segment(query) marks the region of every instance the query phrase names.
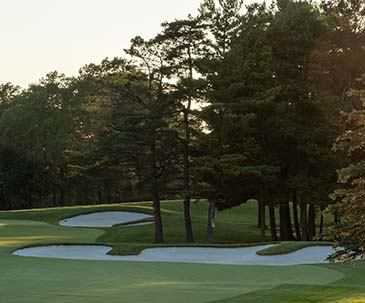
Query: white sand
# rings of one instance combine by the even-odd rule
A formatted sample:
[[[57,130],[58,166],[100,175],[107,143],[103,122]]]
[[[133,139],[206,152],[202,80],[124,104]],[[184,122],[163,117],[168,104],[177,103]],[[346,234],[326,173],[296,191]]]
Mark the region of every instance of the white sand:
[[[63,226],[76,227],[110,227],[117,224],[126,223],[144,219],[148,218],[152,218],[152,216],[146,214],[140,213],[131,212],[113,211],[108,211],[104,212],[100,212],[88,214],[80,215],[63,220],[58,223]],[[140,222],[142,223],[128,224],[128,226],[135,226],[142,225],[151,224],[154,222]]]
[[[156,248],[143,250],[138,256],[111,256],[106,254],[112,249],[107,246],[53,245],[51,246],[35,247],[16,250],[13,254],[18,256],[48,258],[83,260],[135,261],[148,262],[166,262],[189,263],[218,264],[247,265],[275,265],[279,266],[288,265],[327,263],[326,259],[334,250],[330,247],[315,247],[305,248],[289,254],[273,256],[258,256],[256,252],[274,245],[239,248],[220,248],[186,247]],[[60,225],[74,227],[110,227],[116,224],[132,222],[153,217],[146,214],[131,212],[109,211],[81,215],[73,217],[60,221]],[[149,224],[153,222],[143,222],[126,225],[129,226]]]
[[[255,253],[272,245],[261,246],[241,248],[201,248],[197,247],[191,248],[156,248],[143,250],[140,255],[134,256],[114,256],[106,255],[111,248],[106,246],[52,246],[28,248],[17,250],[13,254],[19,256],[67,259],[85,260],[133,261],[154,262],[200,263],[209,264],[255,265],[263,265],[280,266],[304,264],[312,264],[327,263],[326,259],[334,250],[330,247],[315,247],[305,248],[289,254],[273,256],[260,256]]]

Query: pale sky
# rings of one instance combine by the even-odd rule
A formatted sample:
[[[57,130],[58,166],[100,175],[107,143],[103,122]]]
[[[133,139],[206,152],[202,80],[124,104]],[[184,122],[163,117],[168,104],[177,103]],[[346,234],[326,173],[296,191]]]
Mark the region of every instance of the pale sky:
[[[186,17],[190,13],[195,13],[201,1],[197,0],[0,0],[0,83],[10,82],[25,87],[30,83],[36,82],[48,72],[56,70],[67,75],[75,75],[82,66],[89,63],[98,63],[105,57],[123,56],[123,49],[128,47],[131,38],[139,34],[147,39],[160,31],[160,25],[163,21]],[[245,0],[246,4],[254,0]]]

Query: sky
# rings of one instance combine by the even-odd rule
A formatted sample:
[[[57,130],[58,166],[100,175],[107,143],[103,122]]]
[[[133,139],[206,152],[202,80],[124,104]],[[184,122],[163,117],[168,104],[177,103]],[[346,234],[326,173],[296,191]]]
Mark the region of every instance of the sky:
[[[184,18],[190,13],[194,14],[199,6],[201,0],[0,0],[0,84],[8,82],[25,87],[30,83],[34,83],[49,72],[56,70],[67,75],[76,75],[80,67],[90,63],[98,63],[105,57],[123,56],[123,49],[128,47],[130,40],[138,34],[145,38],[150,38],[160,31],[160,24],[164,21]],[[246,0],[246,4],[253,1]]]

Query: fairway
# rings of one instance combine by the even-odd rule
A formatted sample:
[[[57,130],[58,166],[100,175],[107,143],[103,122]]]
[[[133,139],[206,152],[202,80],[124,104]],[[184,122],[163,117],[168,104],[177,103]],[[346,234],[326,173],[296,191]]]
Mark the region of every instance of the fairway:
[[[78,207],[55,210],[38,210],[0,213],[0,264],[2,271],[0,278],[1,298],[7,302],[81,302],[195,302],[329,302],[328,298],[343,300],[357,296],[362,296],[364,288],[361,284],[364,279],[365,266],[361,263],[357,265],[306,265],[281,267],[217,265],[209,264],[195,264],[91,261],[47,259],[14,256],[10,253],[17,248],[32,245],[57,243],[82,244],[102,243],[112,245],[116,234],[120,237],[120,233],[124,233],[129,243],[115,245],[121,252],[124,245],[130,250],[152,245],[142,244],[141,239],[131,237],[139,234],[138,229],[149,230],[152,226],[125,227],[106,229],[64,227],[57,225],[58,220],[75,214],[90,213],[91,207]],[[234,210],[231,214],[232,222],[228,220],[229,211],[218,214],[217,227],[223,235],[237,224],[247,224],[246,232],[253,236],[260,231],[255,228],[253,215],[254,204],[249,203]],[[180,219],[182,210],[180,202],[164,202],[163,207],[164,219],[169,223]],[[93,207],[93,210],[118,209],[144,209],[148,214],[149,208],[147,203],[118,206],[114,205],[110,206]],[[193,215],[204,216],[204,203],[194,205]],[[322,289],[326,289],[325,295],[317,297],[312,301],[302,295],[311,290],[311,296],[315,296],[316,292],[323,293]],[[173,237],[166,245],[184,245],[175,242]],[[351,287],[347,284],[351,272]],[[289,292],[291,300],[284,301]],[[361,280],[353,278],[358,274]],[[265,301],[269,296],[271,301]]]

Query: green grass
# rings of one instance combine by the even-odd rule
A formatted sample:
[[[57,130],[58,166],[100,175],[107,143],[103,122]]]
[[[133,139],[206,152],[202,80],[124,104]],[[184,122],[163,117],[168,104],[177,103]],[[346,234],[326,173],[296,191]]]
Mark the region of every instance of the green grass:
[[[229,298],[222,300],[212,301],[215,303],[256,303],[260,302],[265,303],[343,303],[365,303],[365,262],[342,265],[321,265],[322,268],[334,269],[344,275],[344,277],[336,282],[325,285],[306,285],[303,283],[293,283],[283,284],[270,289],[263,289],[254,291],[248,294],[242,294],[238,296]],[[301,277],[301,273],[298,270],[298,273]]]
[[[190,264],[66,260],[31,258],[12,256],[11,252],[20,247],[56,243],[107,244],[113,246],[113,254],[128,254],[137,253],[146,247],[160,247],[153,243],[153,225],[132,227],[122,226],[101,229],[91,228],[74,228],[58,226],[58,221],[67,217],[97,211],[116,210],[140,211],[151,214],[151,203],[138,204],[93,206],[24,211],[0,212],[0,302],[13,303],[52,303],[141,302],[161,303],[180,302],[232,303],[243,302],[253,303],[298,302],[333,302],[346,303],[365,302],[365,262],[354,265],[327,265],[274,267]],[[236,247],[250,245],[259,242],[260,232],[256,225],[256,204],[250,203],[243,206],[217,214],[216,246]],[[165,232],[166,246],[185,246],[182,210],[182,203],[167,201],[162,203],[162,209]],[[203,245],[205,236],[206,220],[206,203],[200,202],[192,205],[193,224],[198,245]],[[282,243],[275,253],[296,250],[303,243]]]
[[[147,263],[121,262],[102,262],[42,259],[13,257],[9,256],[5,259],[1,258],[2,273],[0,277],[1,295],[3,302],[61,302],[88,302],[93,303],[106,302],[110,303],[117,302],[151,303],[158,302],[209,302],[215,300],[220,300],[262,289],[268,289],[289,283],[298,283],[321,286],[342,278],[341,273],[328,269],[312,266],[305,266],[282,268],[264,267],[259,270],[255,267],[188,264]],[[297,276],[298,271],[302,272],[301,277]]]
[[[249,203],[246,205],[229,210],[217,213],[217,224],[215,236],[216,243],[220,244],[243,243],[256,243],[260,242],[260,232],[256,227],[256,215],[257,207],[256,203]],[[80,214],[104,211],[111,211],[116,210],[142,212],[152,215],[152,207],[151,203],[146,202],[144,203],[134,203],[118,205],[83,206],[22,211],[0,212],[0,219],[12,219],[33,220],[45,222],[52,224],[57,225],[60,220]],[[162,201],[162,217],[164,229],[165,240],[170,243],[184,242],[185,236],[183,213],[183,204],[178,201]],[[105,229],[105,234],[98,238],[97,242],[102,243],[151,243],[153,238],[154,230],[153,225],[147,225],[143,226],[130,227],[122,226],[116,226],[112,228]],[[206,232],[206,226],[207,206],[205,202],[201,201],[191,205],[193,215],[192,220],[196,242],[205,242]]]
[[[40,221],[49,223],[54,224],[58,224],[59,221],[77,215],[97,212],[108,211],[116,211],[120,210],[134,212],[139,212],[148,214],[152,214],[151,203],[145,202],[146,203],[130,204],[120,204],[98,205],[78,206],[58,208],[49,208],[26,210],[4,211],[0,211],[0,219],[20,219]]]
[[[114,255],[137,255],[145,249],[148,248],[174,247],[202,247],[225,248],[230,248],[247,247],[259,245],[262,245],[262,243],[258,243],[228,244],[218,244],[196,243],[191,243],[180,242],[176,243],[166,243],[162,244],[150,243],[130,243],[114,244],[116,243],[108,244],[113,246],[113,249],[107,254]]]
[[[280,243],[276,246],[269,247],[260,251],[257,252],[258,255],[266,256],[275,255],[279,255],[291,253],[299,250],[304,248],[318,246],[331,246],[331,242],[282,242],[284,243]]]

